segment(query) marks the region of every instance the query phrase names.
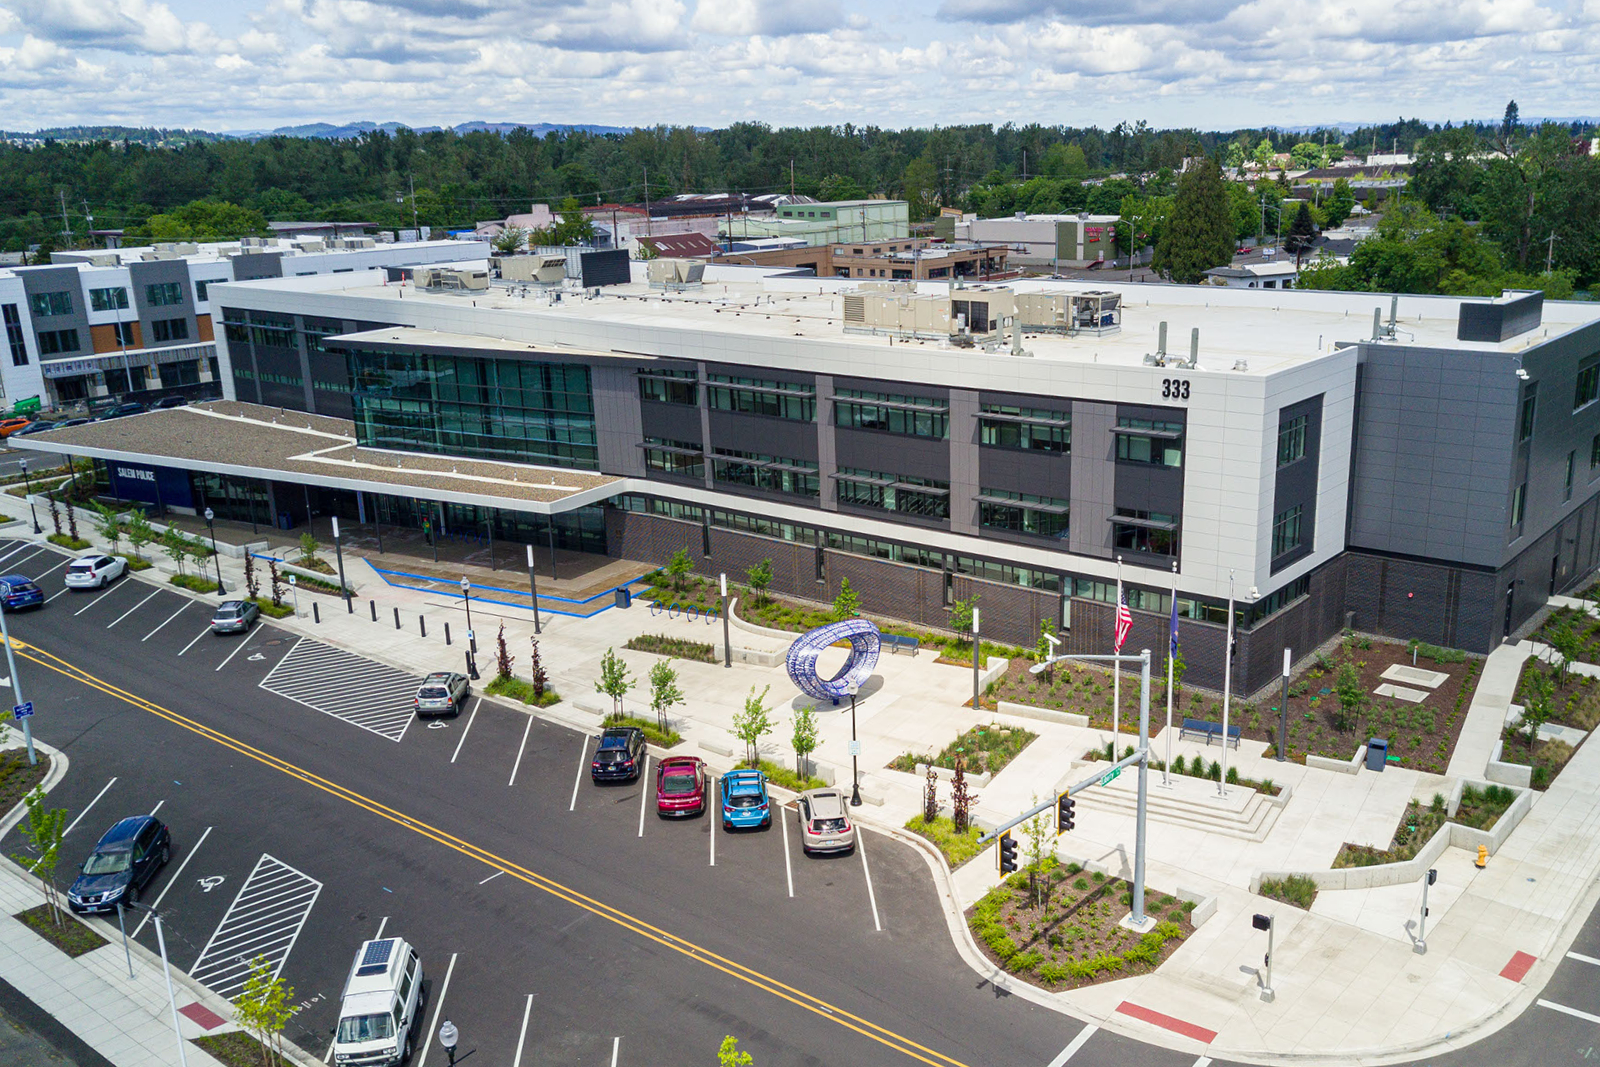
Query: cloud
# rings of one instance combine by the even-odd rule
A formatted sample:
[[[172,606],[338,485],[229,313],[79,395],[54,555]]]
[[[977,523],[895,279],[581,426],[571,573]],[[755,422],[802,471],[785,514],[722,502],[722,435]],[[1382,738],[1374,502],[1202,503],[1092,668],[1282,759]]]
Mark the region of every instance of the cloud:
[[[1057,17],[1085,23],[1153,23],[1200,24],[1217,21],[1244,0],[944,0],[936,15],[941,20],[1004,24],[1030,19]]]
[[[810,2],[799,0],[699,0],[691,26],[696,31],[722,36],[734,37],[759,35],[772,36],[828,32],[844,24],[843,12],[837,2]],[[863,27],[870,24],[862,15]]]
[[[10,0],[11,14],[23,29],[39,38],[78,47],[101,48],[156,55],[199,51],[216,46],[217,37],[205,23],[182,21],[166,4],[137,0]]]

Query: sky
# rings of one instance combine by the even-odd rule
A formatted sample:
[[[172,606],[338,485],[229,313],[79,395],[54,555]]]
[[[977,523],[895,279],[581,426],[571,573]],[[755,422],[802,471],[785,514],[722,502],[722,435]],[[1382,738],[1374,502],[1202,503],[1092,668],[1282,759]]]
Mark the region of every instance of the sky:
[[[1109,126],[1142,119],[1157,127],[1313,126],[1321,123],[1494,118],[1515,97],[1523,118],[1600,113],[1600,0],[877,0],[47,0],[0,0],[0,125],[15,130],[81,123],[247,130],[311,122],[394,121],[425,127],[474,120],[618,125],[844,124],[900,127],[1004,122]]]

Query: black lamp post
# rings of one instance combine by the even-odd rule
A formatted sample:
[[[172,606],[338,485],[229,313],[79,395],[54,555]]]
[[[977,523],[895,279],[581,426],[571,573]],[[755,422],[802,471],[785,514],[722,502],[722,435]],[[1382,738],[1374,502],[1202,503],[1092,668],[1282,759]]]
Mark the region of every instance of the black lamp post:
[[[217,575],[218,593],[220,597],[226,595],[220,568],[220,555],[217,549],[214,526],[214,511],[208,506],[203,514],[207,523],[213,550],[213,558]]]
[[[860,684],[851,680],[847,688],[851,704],[852,735],[851,740],[852,771],[853,785],[850,803],[853,806],[860,806],[862,801],[859,789],[859,772],[858,768],[859,750],[859,742],[857,738],[856,699]]]
[[[475,645],[475,637],[473,633],[470,608],[470,580],[464,575],[460,581],[466,613],[469,641]]]
[[[19,459],[19,466],[25,478],[26,490],[30,507],[30,513],[32,517],[33,531],[36,535],[42,533],[42,528],[37,518],[36,507],[31,495],[31,477],[28,472],[26,459]]]
[[[339,521],[337,516],[332,516],[332,530],[336,551],[336,556],[341,593],[347,606],[347,613],[353,614],[353,604],[350,590],[346,582],[342,558],[342,547],[340,533]]]
[[[456,1061],[456,1049],[459,1037],[459,1030],[450,1020],[445,1020],[438,1030],[438,1038],[447,1055],[449,1064],[454,1065]]]

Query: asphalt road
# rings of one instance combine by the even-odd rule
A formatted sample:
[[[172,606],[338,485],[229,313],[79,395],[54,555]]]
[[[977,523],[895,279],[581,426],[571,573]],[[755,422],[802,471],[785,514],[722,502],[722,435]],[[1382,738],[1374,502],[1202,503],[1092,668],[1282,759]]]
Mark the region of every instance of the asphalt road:
[[[18,666],[39,737],[69,753],[72,771],[50,796],[70,813],[62,873],[77,863],[107,826],[126,814],[154,811],[173,828],[173,859],[142,896],[161,908],[174,963],[221,989],[254,952],[278,953],[299,1010],[285,1035],[319,1056],[326,1051],[353,951],[381,930],[417,945],[430,983],[427,1031],[450,1017],[481,1064],[701,1065],[729,1033],[761,1064],[1114,1065],[1191,1066],[1195,1057],[1133,1042],[994,990],[957,957],[922,854],[875,832],[852,857],[804,858],[791,812],[769,831],[726,834],[710,819],[659,821],[639,784],[595,787],[585,774],[591,738],[485,701],[434,727],[396,714],[391,696],[396,672],[349,657],[333,657],[268,624],[241,638],[208,635],[206,606],[145,581],[126,579],[103,594],[61,591],[62,555],[0,543],[0,571],[38,574],[51,601],[41,610],[12,616],[13,635],[39,648]],[[1596,1021],[1537,1007],[1497,1036],[1435,1064],[1550,1064],[1600,1044]],[[1566,962],[1546,996],[1600,1017],[1590,963]],[[273,912],[246,888],[252,876],[287,887]],[[1600,957],[1600,927],[1593,918],[1575,950]],[[436,1045],[412,1062],[444,1064]],[[136,937],[154,949],[154,928],[146,923]]]

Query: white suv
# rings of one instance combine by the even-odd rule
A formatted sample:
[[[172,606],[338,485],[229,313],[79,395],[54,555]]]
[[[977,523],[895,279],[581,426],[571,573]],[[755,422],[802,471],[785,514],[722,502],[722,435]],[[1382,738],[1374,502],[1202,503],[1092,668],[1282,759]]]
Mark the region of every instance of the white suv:
[[[106,555],[83,557],[73,562],[66,570],[64,584],[69,588],[83,589],[104,587],[117,578],[121,577],[126,571],[126,561],[118,557]]]
[[[333,1063],[338,1067],[394,1067],[410,1058],[425,1004],[422,968],[416,950],[400,938],[365,941],[356,955],[341,1000],[339,1019],[333,1045]]]

